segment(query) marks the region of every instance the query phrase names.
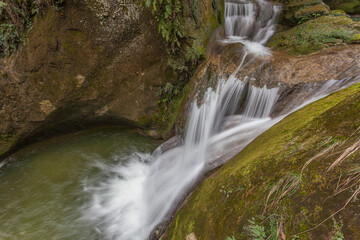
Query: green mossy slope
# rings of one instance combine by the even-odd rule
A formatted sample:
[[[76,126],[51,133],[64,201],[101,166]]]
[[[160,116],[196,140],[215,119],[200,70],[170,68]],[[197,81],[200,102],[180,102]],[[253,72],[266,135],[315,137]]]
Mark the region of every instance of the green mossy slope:
[[[360,239],[360,203],[355,197],[360,190],[360,141],[360,84],[356,84],[309,105],[287,117],[257,138],[232,160],[202,183],[191,195],[177,212],[163,239],[183,239],[191,233],[195,234],[198,239],[220,240],[232,235],[236,239],[285,239],[322,239],[331,239],[335,236],[343,236],[347,239]],[[345,158],[329,171],[329,168],[342,154]],[[278,232],[281,238],[276,238]]]

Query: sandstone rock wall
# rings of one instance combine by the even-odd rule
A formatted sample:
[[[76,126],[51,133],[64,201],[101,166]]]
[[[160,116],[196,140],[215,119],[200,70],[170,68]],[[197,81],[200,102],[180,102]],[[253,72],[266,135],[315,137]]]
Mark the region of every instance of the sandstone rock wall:
[[[133,0],[87,0],[85,1],[67,1],[62,12],[49,7],[44,15],[36,17],[32,29],[28,35],[26,45],[10,57],[1,60],[0,77],[0,156],[22,143],[36,141],[37,136],[47,136],[97,124],[119,123],[139,126],[144,118],[151,119],[158,106],[158,92],[167,82],[175,84],[179,81],[179,73],[169,66],[169,58],[164,40],[158,32],[158,24],[149,10],[145,8],[141,1]],[[183,50],[191,60],[193,49],[204,49],[214,27],[218,24],[216,16],[215,5],[209,0],[201,0],[190,3],[184,0],[184,15],[181,19],[186,23]]]

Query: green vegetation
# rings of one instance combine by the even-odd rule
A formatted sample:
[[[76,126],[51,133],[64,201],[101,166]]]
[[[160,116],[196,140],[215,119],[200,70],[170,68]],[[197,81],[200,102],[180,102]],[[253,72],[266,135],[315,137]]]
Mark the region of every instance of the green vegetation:
[[[0,155],[5,154],[8,149],[8,147],[12,145],[14,142],[13,136],[9,134],[0,134]]]
[[[172,223],[163,239],[184,239],[188,234],[188,223],[192,221],[192,230],[199,239],[225,239],[228,235],[238,239],[268,239],[276,231],[290,239],[342,239],[360,239],[360,232],[354,214],[360,211],[359,199],[360,189],[360,170],[358,162],[360,155],[360,84],[356,84],[309,105],[287,117],[257,138],[232,160],[205,180],[191,195],[177,213],[175,217],[177,224]],[[221,186],[234,192],[225,198]],[[235,191],[239,186],[243,186],[243,191]],[[331,219],[336,219],[338,227],[332,223]],[[284,239],[278,234],[278,239]]]
[[[65,3],[65,0],[40,0],[36,1],[30,0],[1,0],[0,3],[0,56],[5,56],[9,55],[21,46],[25,41],[27,32],[32,28],[33,20],[36,15],[45,9],[50,6],[54,6],[56,9],[61,10]]]
[[[319,13],[315,13],[313,14],[307,15],[301,18],[300,19],[298,22],[298,24],[300,24],[304,22],[309,21],[311,19],[317,18],[321,16],[323,16]]]
[[[227,236],[225,240],[235,240],[237,239],[233,236]]]
[[[280,218],[276,215],[270,215],[268,219],[267,220],[264,216],[260,215],[261,216],[257,216],[257,219],[253,218],[250,220],[248,220],[250,224],[249,225],[244,227],[244,229],[247,234],[251,239],[258,240],[278,240],[277,236],[278,230],[278,228],[280,224],[278,218]]]
[[[335,233],[331,240],[344,240],[344,236],[341,230],[343,226],[342,222],[338,223],[336,221],[334,217],[333,220],[335,229]]]
[[[336,16],[328,15],[330,16],[324,16],[308,21],[289,30],[278,33],[269,41],[269,46],[273,48],[289,52],[295,54],[308,54],[325,48],[331,46],[347,43],[358,43],[360,40],[360,23],[354,21],[350,18],[342,15]]]
[[[151,126],[159,131],[160,135],[164,136],[167,132],[171,130],[175,123],[181,107],[182,101],[185,97],[187,83],[200,63],[206,59],[206,51],[208,42],[212,33],[217,26],[222,24],[224,7],[223,1],[213,0],[188,1],[182,0],[146,0],[145,5],[151,10],[154,17],[158,24],[158,29],[165,42],[168,55],[167,65],[176,72],[176,78],[180,79],[178,84],[172,86],[168,84],[162,87],[159,94],[160,98],[159,107],[156,113],[153,117]],[[172,83],[175,79],[169,79]],[[149,124],[149,120],[144,121]]]
[[[331,9],[339,9],[344,11],[350,14],[359,14],[360,12],[360,2],[357,0],[324,0],[325,3],[330,6]]]
[[[172,128],[175,124],[178,117],[181,106],[186,95],[188,83],[186,85],[184,81],[182,81],[176,85],[168,83],[160,89],[159,93],[158,108],[151,121],[151,126],[156,129],[157,129],[159,133],[162,137],[171,131]]]
[[[145,0],[145,6],[150,7],[158,23],[158,29],[164,39],[170,44],[170,50],[173,54],[180,46],[180,40],[183,36],[180,29],[180,19],[182,12],[182,5],[180,0]]]
[[[215,1],[207,0],[192,1],[178,0],[146,0],[145,5],[151,9],[155,19],[158,23],[158,28],[159,32],[165,40],[168,54],[169,55],[168,64],[171,68],[180,73],[186,72],[187,76],[191,76],[195,69],[206,57],[206,50],[209,39],[213,31],[217,26],[222,24],[223,9],[224,9],[223,1],[213,0]]]

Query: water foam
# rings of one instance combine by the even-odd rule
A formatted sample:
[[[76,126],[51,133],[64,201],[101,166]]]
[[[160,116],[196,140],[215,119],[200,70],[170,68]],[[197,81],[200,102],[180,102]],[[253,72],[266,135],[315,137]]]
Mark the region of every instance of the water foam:
[[[148,239],[155,228],[170,214],[183,198],[198,178],[208,171],[224,163],[233,157],[255,138],[285,116],[271,119],[270,115],[279,95],[279,88],[256,87],[235,77],[240,70],[248,54],[252,53],[256,56],[266,55],[270,53],[264,45],[275,31],[276,21],[280,8],[262,0],[253,1],[245,0],[225,1],[225,26],[226,38],[223,42],[228,43],[239,42],[245,45],[243,57],[236,71],[227,79],[220,79],[216,87],[207,89],[200,106],[195,100],[191,106],[183,144],[171,148],[163,153],[162,146],[151,156],[134,155],[127,165],[111,166],[107,171],[115,174],[106,181],[86,188],[92,197],[90,202],[84,207],[84,215],[83,220],[91,222],[106,239],[138,240]],[[325,83],[324,88],[329,89]],[[320,92],[318,98],[322,96]]]

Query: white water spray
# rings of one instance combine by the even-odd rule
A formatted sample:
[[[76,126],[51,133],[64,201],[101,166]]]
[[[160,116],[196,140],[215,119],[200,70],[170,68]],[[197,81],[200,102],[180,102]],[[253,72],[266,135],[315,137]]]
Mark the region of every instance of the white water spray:
[[[242,61],[236,71],[227,79],[221,79],[215,89],[209,88],[204,95],[202,103],[199,107],[196,101],[192,103],[183,144],[163,152],[161,146],[152,157],[136,156],[126,165],[117,166],[107,170],[117,175],[105,182],[93,187],[86,188],[92,196],[91,202],[84,207],[84,216],[82,220],[89,221],[96,226],[97,231],[106,239],[137,240],[148,239],[153,230],[171,213],[199,177],[208,171],[224,163],[233,157],[255,138],[282,118],[271,119],[270,115],[278,97],[278,88],[256,87],[245,81],[240,81],[235,76],[248,56],[254,57],[269,54],[268,49],[263,46],[274,32],[277,15],[280,9],[263,0],[252,1],[244,0],[225,1],[225,30],[227,38],[222,42],[241,42],[244,46],[244,53]]]

